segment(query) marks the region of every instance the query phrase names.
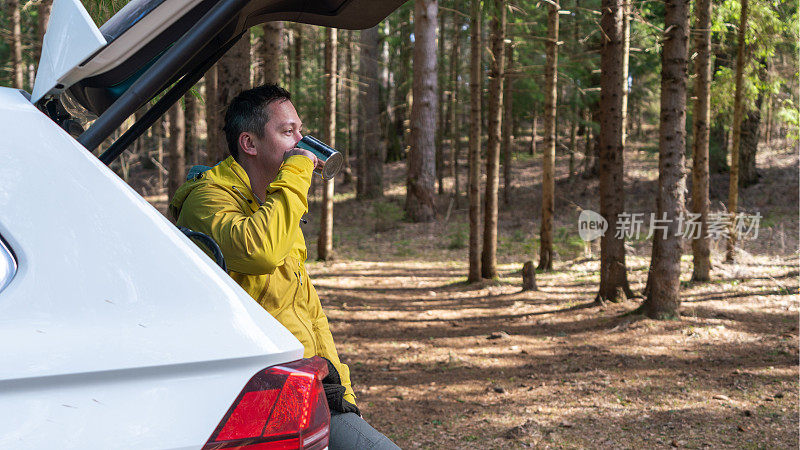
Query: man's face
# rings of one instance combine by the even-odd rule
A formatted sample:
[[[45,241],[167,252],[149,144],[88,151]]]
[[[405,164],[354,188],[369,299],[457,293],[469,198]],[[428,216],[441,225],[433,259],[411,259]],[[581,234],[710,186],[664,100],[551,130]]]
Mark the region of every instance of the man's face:
[[[302,138],[301,131],[302,123],[293,104],[287,100],[277,100],[267,105],[269,119],[264,128],[263,138],[253,137],[253,142],[257,151],[256,159],[261,166],[269,182],[274,179],[283,161],[285,152],[293,149]]]

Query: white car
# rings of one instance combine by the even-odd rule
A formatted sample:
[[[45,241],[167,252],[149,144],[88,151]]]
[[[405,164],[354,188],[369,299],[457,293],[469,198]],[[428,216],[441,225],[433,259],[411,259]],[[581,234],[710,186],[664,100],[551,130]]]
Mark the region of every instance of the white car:
[[[320,358],[302,359],[303,346],[190,240],[105,166],[176,101],[250,26],[269,20],[286,20],[345,28],[370,28],[404,2],[364,0],[134,0],[98,30],[78,0],[55,0],[32,95],[11,88],[0,88],[0,382],[0,448],[18,449],[35,448],[173,448],[326,448],[330,415],[320,381],[328,369]],[[159,102],[100,159],[90,153],[134,111],[166,89]],[[85,132],[80,127],[96,115],[96,119]]]

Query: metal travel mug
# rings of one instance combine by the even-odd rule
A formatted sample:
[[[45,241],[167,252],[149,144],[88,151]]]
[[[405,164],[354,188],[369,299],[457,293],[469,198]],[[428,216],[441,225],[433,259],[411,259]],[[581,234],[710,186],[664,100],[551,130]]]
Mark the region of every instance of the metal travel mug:
[[[296,147],[311,151],[318,158],[323,161],[324,165],[321,169],[315,169],[315,172],[322,176],[323,179],[328,180],[333,179],[340,169],[343,163],[343,158],[342,154],[310,135],[305,135],[298,143]]]

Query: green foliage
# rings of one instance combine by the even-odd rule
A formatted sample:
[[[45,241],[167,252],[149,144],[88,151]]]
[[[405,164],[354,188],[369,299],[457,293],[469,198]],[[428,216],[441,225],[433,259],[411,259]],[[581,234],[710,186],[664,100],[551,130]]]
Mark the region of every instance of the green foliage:
[[[782,122],[788,125],[788,132],[787,136],[794,141],[800,140],[800,110],[791,97],[783,100],[777,112],[776,117]]]
[[[128,0],[82,0],[83,4],[90,16],[98,27],[103,24],[117,12],[128,3]]]
[[[394,251],[395,256],[406,257],[415,256],[416,253],[412,246],[411,242],[408,240],[400,240],[395,242],[395,253]]]
[[[397,228],[399,224],[405,217],[405,213],[402,207],[396,203],[391,201],[376,201],[372,206],[372,210],[370,214],[374,222],[374,229],[378,232],[391,230]]]
[[[467,247],[467,242],[469,238],[469,229],[468,224],[464,223],[456,223],[451,225],[452,230],[447,236],[448,243],[447,244],[447,248],[453,250],[458,249],[462,249]]]
[[[735,89],[735,68],[727,67],[720,67],[717,71],[714,77],[714,81],[711,85],[711,110],[713,115],[720,119],[727,121],[732,120],[734,103]],[[745,110],[753,108],[756,97],[758,93],[758,86],[751,76],[743,78],[743,103]]]
[[[766,66],[776,58],[783,59],[784,54],[796,55],[797,45],[797,27],[789,24],[797,24],[797,8],[796,3],[774,0],[750,0],[750,4],[745,37],[745,58],[743,92],[743,99],[745,110],[755,108],[756,98],[765,94],[778,94],[790,87],[796,77],[787,77],[785,73],[773,70],[770,76],[765,76]],[[712,40],[717,58],[713,82],[711,88],[711,107],[713,119],[728,122],[732,120],[735,85],[736,60],[741,9],[741,0],[726,0],[714,7],[712,21]],[[788,22],[784,17],[790,17],[796,19]]]

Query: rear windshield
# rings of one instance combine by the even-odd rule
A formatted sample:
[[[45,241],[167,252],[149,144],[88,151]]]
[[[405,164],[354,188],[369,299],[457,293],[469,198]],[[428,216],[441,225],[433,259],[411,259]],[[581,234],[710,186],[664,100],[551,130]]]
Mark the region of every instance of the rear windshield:
[[[100,31],[109,43],[121,35],[143,18],[166,0],[132,0],[123,7],[123,8],[104,24],[100,27]]]

